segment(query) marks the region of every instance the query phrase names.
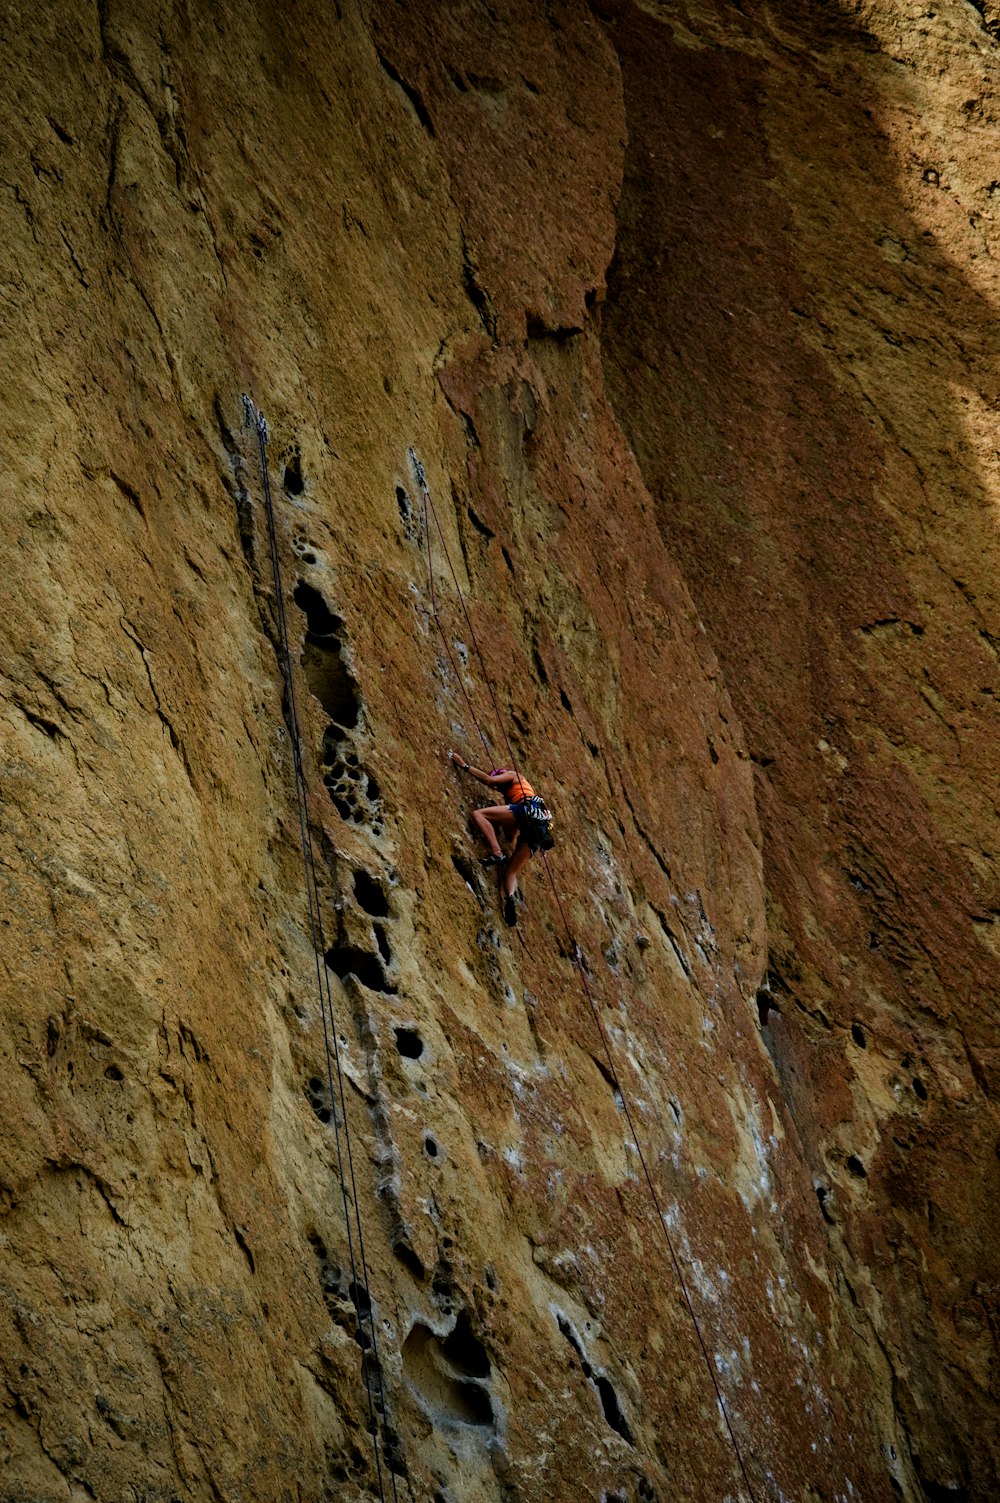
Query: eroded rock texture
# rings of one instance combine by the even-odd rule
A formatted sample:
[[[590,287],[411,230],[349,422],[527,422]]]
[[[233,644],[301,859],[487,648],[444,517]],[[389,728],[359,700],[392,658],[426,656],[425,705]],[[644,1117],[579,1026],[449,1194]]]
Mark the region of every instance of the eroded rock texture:
[[[5,1500],[603,1500],[987,1500],[997,1495],[997,765],[996,118],[998,17],[988,5],[654,3],[221,5],[109,0],[3,15],[2,331],[5,355],[3,727],[3,1114],[0,1120],[0,1496]],[[507,932],[465,823],[477,793],[443,759],[452,744],[481,764],[522,763],[558,815],[551,878],[533,862],[516,933]],[[244,422],[244,392],[265,410],[318,900],[310,918],[256,435]],[[340,1121],[316,979],[332,996],[348,1120]],[[410,451],[423,462],[440,528],[427,515]]]

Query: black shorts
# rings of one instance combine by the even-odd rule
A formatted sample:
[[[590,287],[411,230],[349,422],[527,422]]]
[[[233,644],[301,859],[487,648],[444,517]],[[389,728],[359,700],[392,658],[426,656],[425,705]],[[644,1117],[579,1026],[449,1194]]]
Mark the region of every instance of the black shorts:
[[[551,831],[551,816],[542,799],[536,795],[532,798],[519,800],[508,805],[515,819],[519,832],[532,853],[540,849],[551,849],[554,843]]]

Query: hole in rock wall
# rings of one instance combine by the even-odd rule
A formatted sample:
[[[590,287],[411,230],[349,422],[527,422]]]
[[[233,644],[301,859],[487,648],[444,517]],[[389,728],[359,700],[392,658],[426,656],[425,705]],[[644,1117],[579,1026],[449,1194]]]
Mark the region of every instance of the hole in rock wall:
[[[493,1404],[487,1388],[456,1369],[444,1350],[442,1343],[426,1325],[417,1323],[407,1337],[402,1352],[404,1373],[410,1386],[421,1396],[427,1409],[437,1419],[447,1424],[492,1428],[494,1422]]]
[[[438,1145],[432,1136],[427,1135],[424,1140],[424,1150],[430,1158],[437,1158],[439,1151]]]
[[[295,593],[292,598],[305,617],[305,634],[309,637],[316,637],[317,642],[324,642],[334,636],[340,649],[340,634],[344,629],[344,625],[339,616],[329,608],[319,591],[312,585],[308,585],[303,578],[295,582]]]
[[[301,466],[301,457],[298,451],[293,451],[285,460],[283,476],[283,485],[286,492],[290,495],[300,495],[304,489],[304,481]]]
[[[390,912],[387,898],[379,882],[361,867],[355,871],[353,881],[355,896],[365,912],[374,917],[388,917]]]
[[[585,1354],[582,1343],[565,1317],[557,1313],[556,1318],[559,1330],[572,1348],[579,1360],[585,1377],[595,1387],[607,1423],[632,1447],[635,1443],[631,1430],[624,1415],[615,1389],[605,1374],[596,1372]]]
[[[364,1287],[347,1278],[345,1273],[330,1258],[323,1239],[314,1231],[308,1234],[308,1240],[316,1257],[324,1301],[331,1316],[338,1325],[349,1333],[364,1352],[372,1345],[371,1337],[365,1326],[370,1324],[372,1312],[371,1301]]]
[[[377,1405],[378,1411],[383,1416],[383,1431],[386,1461],[389,1471],[404,1479],[409,1480],[409,1470],[406,1460],[400,1435],[385,1421],[384,1412],[384,1407],[380,1401]]]
[[[477,887],[477,872],[471,861],[464,856],[453,854],[451,859],[455,870],[475,894]]]
[[[397,1258],[418,1281],[422,1282],[426,1276],[426,1271],[420,1258],[409,1244],[405,1241],[400,1239],[393,1243],[393,1253]]]
[[[653,911],[656,916],[662,932],[679,967],[683,973],[689,980],[692,976],[692,970],[685,953],[680,943],[664,913],[653,905]],[[769,999],[769,1006],[774,1004],[768,987],[769,983],[766,980],[762,990]],[[758,1011],[759,1005],[760,992],[758,992]]]
[[[356,1324],[351,1332],[353,1338],[362,1351],[366,1351],[370,1348],[372,1344],[370,1335],[361,1319],[358,1319]]]
[[[759,1023],[762,1028],[766,1026],[771,1013],[780,1014],[781,1010],[773,994],[766,985],[757,991],[755,1000],[758,1012]]]
[[[342,757],[343,733],[336,727],[330,727],[324,735],[322,755],[324,770],[323,780],[335,808],[344,821],[360,825],[367,823],[375,836],[380,835],[383,829],[376,802],[379,796],[379,789],[374,777],[359,767],[357,758],[353,756]]]
[[[326,1245],[317,1232],[310,1232],[307,1237],[317,1261],[324,1301],[330,1313],[338,1324],[350,1328],[355,1340],[359,1339],[355,1327],[358,1310],[355,1297],[357,1287],[351,1282],[347,1281],[340,1267],[330,1259]],[[362,1313],[366,1313],[367,1299],[361,1290],[364,1302],[361,1307]]]
[[[392,959],[392,955],[386,931],[383,925],[377,924],[373,926],[378,948],[383,960],[388,964]]]
[[[325,1124],[330,1123],[332,1116],[332,1112],[327,1084],[317,1077],[313,1077],[308,1081],[305,1093],[312,1109],[319,1121]]]
[[[382,962],[379,957],[354,946],[344,945],[331,948],[325,956],[327,966],[342,980],[349,974],[353,974],[360,983],[372,990],[394,995],[396,989],[386,980]]]
[[[854,1177],[859,1178],[866,1178],[866,1171],[864,1165],[856,1155],[850,1155],[846,1161],[847,1168]]]
[[[360,1315],[367,1317],[372,1313],[371,1300],[366,1289],[352,1281],[348,1287],[349,1294]]]
[[[479,534],[488,541],[493,539],[495,535],[492,529],[480,518],[471,505],[467,505],[467,514],[470,521]]]
[[[485,1378],[490,1375],[491,1367],[485,1348],[473,1333],[468,1313],[464,1309],[459,1315],[453,1330],[441,1343],[441,1350],[455,1368],[471,1377]]]
[[[816,1186],[816,1193],[818,1202],[824,1221],[831,1226],[836,1224],[835,1218],[831,1215],[829,1207],[830,1195],[829,1190],[825,1187],[821,1185]]]
[[[867,1049],[867,1039],[863,1028],[857,1021],[851,1024],[851,1032],[852,1038],[857,1046],[862,1049]]]
[[[357,753],[352,748],[352,732],[337,724],[329,724],[324,732],[322,746],[323,780],[332,802],[343,820],[357,824],[368,823],[373,834],[381,835],[383,828],[378,807],[380,789],[374,775],[361,766]],[[388,914],[388,903],[377,882],[364,872],[359,879],[356,875],[356,893],[363,905],[370,904],[368,911]]]
[[[397,1050],[401,1056],[411,1059],[419,1059],[423,1052],[424,1044],[416,1030],[398,1025],[394,1030]]]
[[[926,1087],[920,1079],[915,1077],[912,1081],[912,1088],[918,1099],[925,1103],[928,1099],[928,1093]]]
[[[334,724],[345,731],[357,727],[360,713],[360,697],[357,685],[343,659],[341,638],[344,622],[331,611],[318,590],[300,580],[296,586],[293,599],[306,616],[307,630],[301,656],[301,662],[310,689]]]
[[[387,75],[401,90],[409,102],[418,120],[431,137],[435,136],[434,124],[421,95],[392,65],[380,50],[376,50],[376,55],[381,66]]]
[[[413,505],[407,492],[402,485],[396,485],[396,499],[402,523],[404,536],[409,541],[418,545],[422,545],[422,525],[420,517],[415,511]]]
[[[350,821],[353,815],[357,812],[355,806],[345,797],[330,778],[325,778],[324,782],[328,789],[331,800],[343,820]]]
[[[967,1487],[956,1481],[943,1484],[932,1481],[923,1476],[918,1462],[917,1468],[920,1484],[926,1503],[972,1503],[972,1495]]]
[[[607,1422],[629,1445],[634,1446],[634,1440],[629,1426],[622,1413],[616,1392],[609,1380],[604,1375],[596,1375],[595,1382]]]
[[[605,1082],[610,1088],[615,1099],[615,1103],[619,1110],[624,1110],[624,1099],[618,1083],[615,1077],[604,1062],[598,1056],[591,1056],[594,1064]]]

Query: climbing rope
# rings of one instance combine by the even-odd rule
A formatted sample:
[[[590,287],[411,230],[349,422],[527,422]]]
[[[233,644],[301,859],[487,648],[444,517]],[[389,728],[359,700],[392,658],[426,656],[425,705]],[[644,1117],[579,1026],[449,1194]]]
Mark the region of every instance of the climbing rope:
[[[446,655],[488,759],[493,760],[489,742],[481,726],[465,685],[463,677],[456,664],[438,609],[434,577],[432,545],[429,517],[429,512],[433,514],[439,534],[444,539],[430,493],[423,466],[412,448],[408,451],[414,474],[421,492],[423,507],[423,531],[427,551],[429,595],[431,604],[431,612],[440,633]]]
[[[605,1058],[614,1088],[618,1093],[669,1254],[671,1263],[715,1392],[718,1405],[751,1502],[756,1503],[756,1496],[729,1415],[721,1388],[682,1269],[638,1135],[626,1095],[619,1082],[606,1032],[587,978],[579,945],[573,941],[562,901],[544,850],[542,854],[547,877],[557,905],[567,942],[570,947],[584,993],[600,1038]]]
[[[456,665],[439,611],[434,577],[430,522],[433,519],[462,609],[469,634],[489,692],[497,722],[504,737],[515,774],[520,778],[515,757],[504,729],[504,720],[496,700],[491,681],[453,564],[445,535],[427,483],[424,467],[412,447],[407,452],[422,497],[423,511],[423,530],[427,549],[429,593],[433,617],[440,633],[447,657],[460,688],[475,729],[484,748],[488,761],[493,764],[493,753],[461,675]],[[516,929],[520,947],[530,955],[530,948],[521,930]]]
[[[267,448],[269,437],[266,420],[248,395],[242,396],[246,423],[256,429],[262,486],[268,532],[278,634],[278,656],[284,684],[284,711],[291,745],[300,837],[325,1052],[327,1081],[331,1102],[337,1163],[351,1271],[350,1291],[356,1314],[380,1503],[387,1503],[379,1441],[379,1417],[385,1422],[386,1405],[355,1176],[343,1072],[331,988],[324,960],[326,949],[320,906],[315,854],[308,814],[307,793],[286,616],[275,514],[271,492]],[[394,1503],[399,1503],[394,1471],[387,1465]],[[348,1177],[353,1205],[353,1226],[347,1186]],[[371,1345],[371,1362],[365,1349],[365,1340]]]
[[[569,953],[576,967],[583,993],[598,1033],[612,1085],[620,1101],[664,1239],[670,1262],[705,1363],[729,1440],[751,1503],[758,1503],[690,1292],[640,1140],[626,1094],[621,1085],[608,1038],[587,977],[579,944],[573,938],[563,903],[555,883],[546,852],[542,849],[541,854],[547,878],[555,900]],[[432,610],[447,649],[447,639],[437,609],[430,538],[427,522],[428,511],[433,518],[489,695],[515,774],[520,777],[504,718],[500,711],[490,675],[480,649],[442,527],[427,484],[424,468],[411,448],[409,455],[423,499]],[[460,676],[456,673],[477,731],[491,761],[492,753]]]

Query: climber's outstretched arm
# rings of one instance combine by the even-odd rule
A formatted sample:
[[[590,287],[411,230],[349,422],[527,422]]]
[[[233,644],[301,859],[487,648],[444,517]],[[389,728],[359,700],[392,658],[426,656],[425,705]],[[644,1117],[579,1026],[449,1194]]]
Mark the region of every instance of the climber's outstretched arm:
[[[495,772],[486,772],[465,761],[457,752],[449,751],[448,755],[453,764],[462,771],[466,772],[485,786],[501,788],[510,784],[515,780],[515,775],[510,769],[501,769]]]

